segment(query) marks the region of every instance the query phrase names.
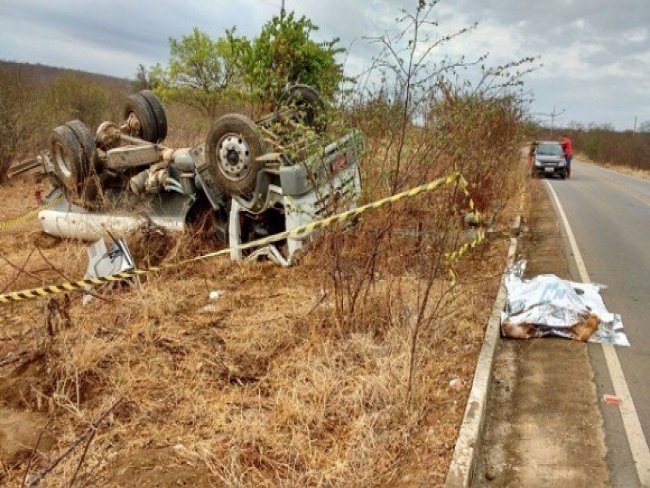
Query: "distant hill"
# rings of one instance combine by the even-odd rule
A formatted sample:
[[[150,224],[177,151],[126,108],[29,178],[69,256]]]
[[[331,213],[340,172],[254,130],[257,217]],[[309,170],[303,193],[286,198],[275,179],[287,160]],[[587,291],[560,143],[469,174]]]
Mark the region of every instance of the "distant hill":
[[[22,63],[9,61],[0,60],[0,69],[7,69],[19,71],[30,77],[36,83],[46,85],[53,81],[57,77],[64,74],[73,74],[85,77],[108,88],[114,88],[131,91],[131,80],[72,69],[55,67],[39,64]]]

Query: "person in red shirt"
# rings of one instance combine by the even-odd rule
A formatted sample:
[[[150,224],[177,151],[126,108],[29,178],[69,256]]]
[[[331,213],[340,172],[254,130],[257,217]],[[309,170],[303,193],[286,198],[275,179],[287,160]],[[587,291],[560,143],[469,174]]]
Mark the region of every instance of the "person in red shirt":
[[[532,142],[530,147],[529,150],[528,160],[529,166],[532,166],[534,159],[534,157],[539,141],[536,140]]]
[[[571,170],[571,162],[573,158],[573,152],[572,143],[570,139],[569,139],[567,135],[563,135],[560,141],[564,154],[567,166],[566,175],[567,178],[570,178]]]

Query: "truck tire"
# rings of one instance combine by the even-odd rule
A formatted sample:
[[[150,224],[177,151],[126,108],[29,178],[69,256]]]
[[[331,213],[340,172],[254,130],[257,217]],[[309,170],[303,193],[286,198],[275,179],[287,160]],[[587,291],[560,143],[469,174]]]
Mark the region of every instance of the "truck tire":
[[[124,110],[124,119],[127,120],[132,113],[140,124],[140,130],[133,135],[149,142],[155,143],[159,142],[158,127],[155,114],[149,103],[141,93],[128,95]]]
[[[56,178],[67,191],[74,195],[79,193],[86,178],[90,172],[90,163],[87,159],[83,147],[70,127],[66,125],[56,127],[50,134],[49,141],[50,153]]]
[[[76,119],[66,123],[65,125],[70,128],[81,145],[85,159],[88,165],[88,168],[94,168],[95,162],[95,142],[94,137],[89,128],[84,123]]]
[[[278,108],[287,107],[295,108],[298,112],[297,121],[320,132],[325,130],[324,115],[324,104],[317,91],[309,85],[299,84],[290,87],[284,92],[280,100]]]
[[[153,91],[149,90],[143,90],[138,92],[145,98],[153,112],[157,127],[157,135],[158,139],[157,142],[164,140],[167,136],[168,128],[167,120],[165,111],[160,101]]]
[[[208,171],[219,186],[228,193],[234,195],[248,195],[255,189],[258,174],[265,164],[256,160],[265,152],[265,145],[257,127],[251,119],[239,114],[229,114],[218,118],[208,134],[205,145],[205,154]]]

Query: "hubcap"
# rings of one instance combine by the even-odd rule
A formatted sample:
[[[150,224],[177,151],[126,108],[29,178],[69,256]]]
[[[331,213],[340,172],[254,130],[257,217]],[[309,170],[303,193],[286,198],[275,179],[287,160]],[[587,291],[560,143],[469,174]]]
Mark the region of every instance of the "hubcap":
[[[249,173],[251,168],[250,159],[250,149],[246,141],[240,136],[236,134],[226,134],[219,142],[218,149],[219,155],[218,162],[220,170],[225,177],[233,181],[239,181],[246,177]]]

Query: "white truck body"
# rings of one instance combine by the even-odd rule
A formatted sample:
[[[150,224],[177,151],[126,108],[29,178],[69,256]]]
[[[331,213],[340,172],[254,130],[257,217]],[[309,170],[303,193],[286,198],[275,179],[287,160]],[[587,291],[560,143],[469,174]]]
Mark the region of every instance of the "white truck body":
[[[361,193],[361,182],[358,161],[361,145],[358,134],[352,133],[325,147],[324,153],[311,161],[313,174],[306,164],[268,169],[267,182],[257,186],[264,189],[254,203],[237,197],[232,198],[209,190],[200,173],[203,147],[178,150],[169,167],[179,166],[173,172],[176,177],[172,192],[162,188],[157,193],[134,196],[127,190],[114,190],[107,194],[114,203],[109,210],[92,210],[72,204],[57,189],[50,195],[50,199],[63,197],[58,203],[40,212],[38,217],[44,232],[55,237],[93,241],[109,236],[122,239],[148,221],[173,233],[185,231],[188,224],[187,216],[202,192],[217,213],[225,216],[223,237],[230,248],[232,260],[242,260],[245,254],[236,246],[266,235],[256,230],[245,232],[246,222],[255,222],[254,230],[264,224],[265,214],[272,212],[282,217],[283,222],[279,230],[276,224],[272,231],[291,230],[330,215],[334,212],[348,210],[356,206]],[[285,240],[282,252],[275,246],[256,251],[255,256],[263,255],[283,265],[290,265],[305,243],[305,238]]]

